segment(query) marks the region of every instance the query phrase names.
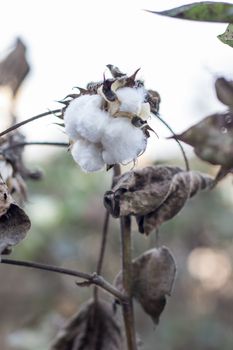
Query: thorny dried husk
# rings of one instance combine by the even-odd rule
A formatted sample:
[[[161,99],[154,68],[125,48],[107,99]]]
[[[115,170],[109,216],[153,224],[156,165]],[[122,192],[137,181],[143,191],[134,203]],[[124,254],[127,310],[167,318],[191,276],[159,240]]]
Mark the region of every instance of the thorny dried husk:
[[[194,147],[194,150],[197,156],[203,160],[215,165],[220,165],[222,168],[221,173],[226,175],[233,167],[233,112],[230,111],[225,113],[219,114],[215,114],[207,117],[181,134],[176,136],[176,138]],[[227,99],[226,95],[224,99]]]
[[[168,248],[164,247],[156,248],[147,251],[132,261],[132,292],[133,296],[141,305],[147,314],[151,316],[155,324],[159,323],[159,318],[166,304],[166,296],[171,295],[176,273],[176,266],[174,258]],[[120,291],[124,292],[122,272],[120,272],[117,276],[114,284]]]
[[[92,300],[83,305],[82,309],[72,318],[64,329],[60,332],[51,349],[52,350],[123,350],[123,344],[120,327],[117,322],[116,317],[110,304],[102,300],[98,300],[96,303]]]
[[[112,190],[105,193],[104,200],[104,205],[114,217],[129,215],[135,215],[137,220],[139,232],[149,234],[152,230],[156,229],[164,222],[174,217],[183,207],[188,199],[201,190],[210,188],[213,183],[213,179],[210,176],[193,171],[183,171],[180,167],[164,166],[151,166],[139,170],[127,172],[113,180],[115,184]]]

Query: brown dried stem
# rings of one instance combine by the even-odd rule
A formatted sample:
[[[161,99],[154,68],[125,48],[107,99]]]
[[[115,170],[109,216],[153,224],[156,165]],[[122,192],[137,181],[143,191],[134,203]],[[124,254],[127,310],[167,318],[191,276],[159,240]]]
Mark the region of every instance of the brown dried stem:
[[[63,274],[80,278],[86,281],[76,284],[82,286],[87,286],[93,284],[101,288],[111,294],[121,302],[125,302],[126,298],[121,292],[108,282],[101,276],[95,273],[91,274],[86,273],[64,268],[35,262],[9,259],[1,258],[1,263],[4,264],[13,265],[37,269]]]
[[[128,350],[137,350],[135,329],[134,314],[133,308],[132,293],[132,287],[131,289],[132,281],[132,267],[131,246],[132,248],[131,241],[131,220],[130,216],[124,216],[120,218],[121,230],[121,234],[122,256],[122,264],[123,280],[123,284],[126,295],[128,299],[128,303],[122,303],[123,315],[125,326],[126,337],[127,337]]]
[[[69,145],[68,143],[60,142],[41,141],[31,141],[33,142],[28,141],[30,142],[25,142],[17,143],[13,144],[3,150],[8,150],[14,148],[27,146],[34,145],[39,145],[52,146],[65,147],[69,147]]]
[[[57,109],[55,110],[49,111],[32,117],[16,124],[7,129],[0,133],[0,137],[1,137],[6,134],[26,124],[35,120],[43,117],[48,115],[55,114],[61,112],[61,109]]]
[[[102,237],[99,256],[96,270],[97,275],[99,275],[101,274],[104,258],[106,247],[108,233],[109,223],[110,213],[106,210],[105,215],[102,233]],[[114,177],[120,175],[120,165],[116,164],[113,168],[113,176],[111,188],[113,185]],[[94,287],[93,296],[94,300],[97,301],[98,299],[98,287],[96,286]]]

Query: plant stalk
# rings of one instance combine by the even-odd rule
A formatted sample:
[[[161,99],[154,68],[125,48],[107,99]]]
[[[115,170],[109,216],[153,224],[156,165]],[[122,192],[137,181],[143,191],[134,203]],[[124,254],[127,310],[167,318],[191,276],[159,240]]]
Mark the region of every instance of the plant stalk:
[[[122,257],[122,267],[123,281],[123,285],[128,301],[127,303],[122,303],[123,316],[124,320],[126,337],[127,337],[128,350],[137,350],[135,328],[134,313],[133,309],[132,290],[132,261],[131,250],[132,246],[131,241],[131,220],[130,216],[124,216],[120,218],[121,231],[121,235]]]
[[[94,284],[111,294],[115,297],[121,302],[125,302],[126,298],[121,292],[108,282],[101,276],[96,274],[97,273],[90,274],[73,270],[45,264],[34,262],[1,258],[0,263],[4,264],[13,265],[30,268],[38,269],[63,274],[80,278],[85,280],[85,282],[77,283],[77,285],[82,286],[88,286]]]

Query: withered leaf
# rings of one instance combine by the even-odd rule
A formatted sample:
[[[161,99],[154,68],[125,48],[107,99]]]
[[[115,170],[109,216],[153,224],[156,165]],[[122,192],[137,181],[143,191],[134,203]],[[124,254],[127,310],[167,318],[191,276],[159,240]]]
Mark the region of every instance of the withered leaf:
[[[9,86],[11,89],[14,96],[15,96],[18,90],[24,79],[27,75],[30,69],[30,67],[26,59],[25,53],[26,51],[26,47],[22,40],[19,37],[16,41],[14,48],[4,60],[0,62],[0,86]]]
[[[122,341],[121,330],[116,320],[111,304],[99,299],[96,303],[91,300],[84,304],[80,311],[72,318],[58,336],[50,350],[122,350]]]
[[[233,167],[233,112],[230,111],[225,113],[219,114],[215,114],[207,117],[181,134],[175,136],[180,140],[194,147],[194,150],[197,156],[203,160],[215,165],[221,165],[225,172]]]
[[[233,47],[233,24],[230,23],[227,27],[224,33],[217,36],[219,40],[223,42],[225,44],[231,46],[229,47]]]
[[[166,304],[166,296],[171,295],[176,273],[176,265],[173,257],[168,248],[164,247],[156,248],[147,251],[132,261],[132,290],[133,296],[141,305],[147,314],[151,316],[155,324],[159,323],[159,318]],[[115,280],[115,285],[119,290],[124,291],[122,273],[120,271]]]
[[[0,217],[6,213],[10,206],[13,201],[8,189],[8,188],[5,183],[1,180],[1,173],[0,175]]]
[[[22,209],[15,204],[11,203],[6,213],[0,217],[0,254],[3,252],[10,251],[11,247],[19,243],[25,237],[27,232],[30,228],[31,224],[29,218]]]
[[[115,178],[115,184],[112,190],[105,193],[104,200],[104,205],[114,217],[129,215],[136,215],[138,226],[141,233],[149,234],[152,230],[156,229],[164,222],[174,217],[183,207],[188,199],[198,192],[211,186],[213,182],[212,178],[199,172],[189,171],[183,171],[180,167],[164,166],[151,166],[139,170],[127,172],[119,177]]]
[[[218,98],[222,103],[226,105],[231,109],[233,109],[233,81],[229,81],[222,77],[216,80],[215,85],[216,93]]]

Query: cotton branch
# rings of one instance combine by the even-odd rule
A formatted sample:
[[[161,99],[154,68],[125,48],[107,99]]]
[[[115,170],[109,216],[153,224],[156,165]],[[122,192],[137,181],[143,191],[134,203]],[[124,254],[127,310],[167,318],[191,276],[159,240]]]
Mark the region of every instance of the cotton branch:
[[[35,120],[43,117],[48,115],[55,114],[61,112],[61,109],[56,109],[58,110],[54,110],[43,113],[32,117],[16,124],[7,129],[0,133],[0,137],[1,137],[10,132],[26,124]]]
[[[63,274],[80,278],[85,280],[85,282],[78,283],[77,285],[83,286],[85,285],[89,285],[93,284],[101,288],[109,293],[119,300],[119,301],[124,303],[126,299],[126,297],[117,289],[108,282],[101,276],[95,273],[91,274],[86,273],[64,268],[35,262],[17,260],[2,258],[1,261],[2,264],[14,265],[24,267],[38,269]]]

